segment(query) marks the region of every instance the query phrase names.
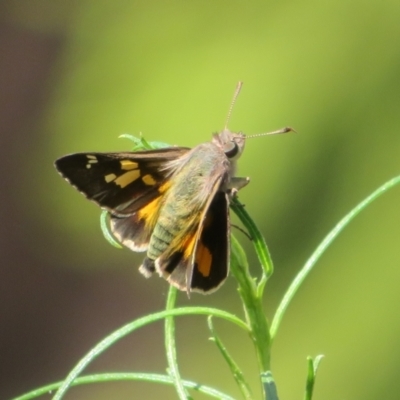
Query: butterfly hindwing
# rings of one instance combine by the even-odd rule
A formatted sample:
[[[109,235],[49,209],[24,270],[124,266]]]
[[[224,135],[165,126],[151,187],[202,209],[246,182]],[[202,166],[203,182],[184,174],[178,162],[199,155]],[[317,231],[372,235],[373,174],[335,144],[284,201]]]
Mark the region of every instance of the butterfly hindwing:
[[[170,185],[167,179],[162,184],[158,186],[156,190],[150,193],[153,197],[140,209],[132,214],[126,215],[115,215],[111,214],[110,221],[111,230],[118,241],[133,251],[143,251],[147,250],[151,235],[158,218],[163,195]],[[146,198],[150,198],[148,194]]]

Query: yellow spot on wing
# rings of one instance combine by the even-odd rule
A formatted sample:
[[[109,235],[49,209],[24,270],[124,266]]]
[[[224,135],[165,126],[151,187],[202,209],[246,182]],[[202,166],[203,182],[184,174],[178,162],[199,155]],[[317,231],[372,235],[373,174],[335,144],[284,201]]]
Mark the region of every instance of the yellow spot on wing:
[[[118,177],[114,174],[112,173],[104,176],[105,180],[107,183],[111,182],[116,178]]]
[[[140,171],[138,170],[134,170],[127,172],[115,179],[114,183],[118,185],[122,188],[126,187],[128,185],[136,180],[140,177]]]
[[[88,163],[86,164],[86,168],[89,169],[91,168],[91,164],[99,163],[98,162],[97,157],[92,155],[86,155],[87,159],[88,159]]]
[[[120,161],[121,165],[121,169],[126,170],[130,170],[139,168],[138,167],[138,163],[130,160],[122,160]]]
[[[149,174],[147,174],[142,177],[142,181],[148,186],[152,186],[156,184],[156,182],[154,178]]]

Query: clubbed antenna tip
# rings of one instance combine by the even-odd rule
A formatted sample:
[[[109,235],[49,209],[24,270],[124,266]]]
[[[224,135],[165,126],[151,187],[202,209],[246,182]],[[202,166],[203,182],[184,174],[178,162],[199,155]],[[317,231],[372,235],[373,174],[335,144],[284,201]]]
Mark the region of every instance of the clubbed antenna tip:
[[[298,133],[292,128],[290,127],[285,127],[283,128],[275,131],[263,133],[251,135],[246,136],[246,139],[251,138],[268,135],[282,134],[290,132]]]

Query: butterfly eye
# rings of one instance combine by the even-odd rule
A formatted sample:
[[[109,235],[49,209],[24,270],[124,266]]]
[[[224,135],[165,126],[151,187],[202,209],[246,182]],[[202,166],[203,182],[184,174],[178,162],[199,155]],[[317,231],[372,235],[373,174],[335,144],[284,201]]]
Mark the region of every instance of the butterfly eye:
[[[238,143],[236,141],[232,141],[230,142],[229,143],[229,148],[227,144],[226,147],[224,151],[226,156],[229,158],[233,158],[237,155],[238,155],[240,150],[239,147]]]

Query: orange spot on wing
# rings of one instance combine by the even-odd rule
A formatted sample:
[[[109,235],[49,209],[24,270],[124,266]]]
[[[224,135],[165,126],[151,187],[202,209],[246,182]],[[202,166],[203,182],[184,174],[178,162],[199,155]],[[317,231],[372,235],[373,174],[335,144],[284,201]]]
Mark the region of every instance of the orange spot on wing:
[[[212,255],[208,248],[201,243],[198,244],[195,260],[195,263],[197,266],[198,271],[205,277],[209,276],[211,270],[212,260]]]
[[[170,186],[170,182],[167,181],[162,185],[158,188],[159,196],[147,204],[139,210],[137,214],[139,219],[144,220],[147,228],[155,226],[159,213],[160,208],[162,203],[162,199],[164,194]]]
[[[154,226],[156,221],[158,217],[158,213],[160,208],[161,202],[161,197],[159,196],[138,211],[138,218],[145,221],[145,223],[146,227],[153,226]]]
[[[193,234],[187,237],[187,238],[184,242],[183,248],[184,252],[184,258],[187,259],[192,255],[195,243],[196,235],[195,231]]]
[[[169,189],[171,185],[171,181],[166,181],[165,183],[158,188],[159,193],[164,193]]]
[[[207,247],[200,241],[199,241],[196,252],[195,263],[199,272],[205,277],[209,276],[211,270],[212,260],[212,255],[208,247]],[[208,228],[211,224],[213,220],[213,215],[210,213],[208,213],[203,224],[203,232],[204,234],[204,229]]]

